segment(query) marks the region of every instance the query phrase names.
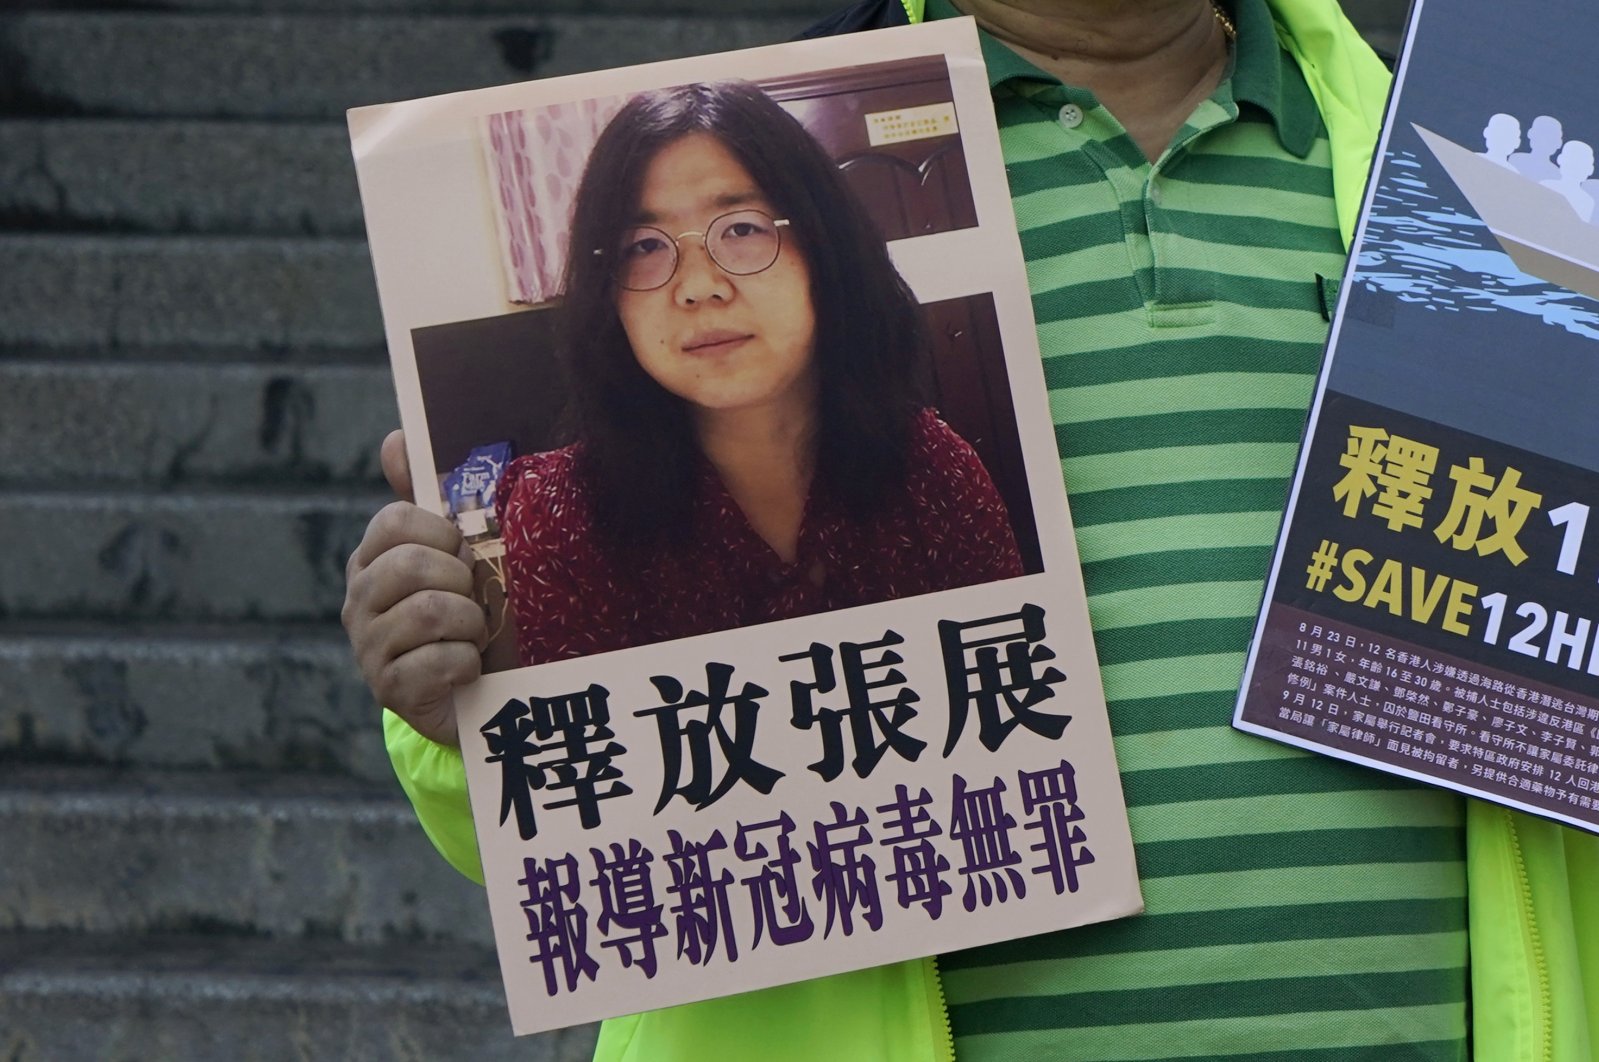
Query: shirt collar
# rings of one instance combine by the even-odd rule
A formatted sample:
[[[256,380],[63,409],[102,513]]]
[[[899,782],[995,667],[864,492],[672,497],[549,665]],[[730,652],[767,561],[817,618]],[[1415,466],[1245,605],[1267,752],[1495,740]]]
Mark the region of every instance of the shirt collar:
[[[1249,103],[1269,115],[1284,148],[1300,158],[1307,156],[1321,127],[1315,101],[1302,77],[1285,76],[1285,64],[1292,61],[1283,56],[1267,0],[1231,0],[1232,17],[1237,29],[1237,39],[1229,67],[1232,97],[1238,103]],[[979,31],[979,38],[991,90],[1012,79],[1059,83],[1052,75],[1044,72],[987,33]],[[926,0],[926,21],[962,16],[950,0]]]

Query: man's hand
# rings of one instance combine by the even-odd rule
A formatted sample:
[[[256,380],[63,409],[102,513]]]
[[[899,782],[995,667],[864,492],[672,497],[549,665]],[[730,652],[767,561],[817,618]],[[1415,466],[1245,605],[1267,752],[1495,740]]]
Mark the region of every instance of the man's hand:
[[[453,689],[477,679],[488,635],[483,610],[473,598],[472,554],[452,522],[415,506],[402,431],[389,433],[381,447],[381,462],[386,479],[399,499],[377,512],[347,565],[347,592],[341,616],[363,677],[378,699],[428,739],[447,744],[457,744]]]

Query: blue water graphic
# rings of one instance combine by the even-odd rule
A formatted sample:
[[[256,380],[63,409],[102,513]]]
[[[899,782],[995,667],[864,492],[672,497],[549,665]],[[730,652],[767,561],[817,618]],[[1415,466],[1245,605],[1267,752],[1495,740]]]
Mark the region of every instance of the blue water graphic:
[[[1519,271],[1480,219],[1445,206],[1429,188],[1421,163],[1412,151],[1391,151],[1367,223],[1354,281],[1369,291],[1389,293],[1401,301],[1444,312],[1493,312],[1501,310],[1529,315],[1582,337],[1599,340],[1599,302]],[[1447,182],[1448,176],[1438,171],[1436,180]]]

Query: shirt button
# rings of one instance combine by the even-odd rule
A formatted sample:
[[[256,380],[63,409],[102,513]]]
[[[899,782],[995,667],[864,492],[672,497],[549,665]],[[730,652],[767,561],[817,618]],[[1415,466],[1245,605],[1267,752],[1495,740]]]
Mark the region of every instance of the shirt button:
[[[1063,128],[1074,129],[1081,125],[1084,117],[1084,113],[1081,107],[1074,103],[1068,103],[1059,108],[1058,119]]]
[[[1153,205],[1157,206],[1161,205],[1163,194],[1161,185],[1152,180],[1149,184],[1148,198]]]

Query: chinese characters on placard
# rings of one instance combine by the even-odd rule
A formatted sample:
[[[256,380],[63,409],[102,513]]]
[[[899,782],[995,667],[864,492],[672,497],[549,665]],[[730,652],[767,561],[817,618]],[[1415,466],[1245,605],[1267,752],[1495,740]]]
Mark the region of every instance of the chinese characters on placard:
[[[1030,887],[1065,894],[1079,890],[1079,868],[1094,862],[1072,764],[1057,753],[1046,766],[970,778],[952,770],[938,787],[892,783],[873,802],[828,801],[826,815],[801,823],[785,811],[737,817],[733,825],[692,836],[674,827],[586,850],[524,856],[521,907],[527,923],[528,960],[539,968],[548,995],[571,992],[609,966],[652,980],[661,967],[661,949],[689,964],[733,963],[750,951],[879,931],[890,918],[940,919],[949,901],[969,912],[1025,897]],[[545,814],[573,815],[584,830],[600,826],[605,802],[633,792],[623,777],[631,751],[615,740],[611,720],[619,711],[654,720],[663,778],[654,813],[677,802],[702,810],[741,790],[767,796],[785,775],[759,759],[759,728],[784,725],[816,741],[816,758],[808,767],[824,784],[847,774],[864,781],[889,756],[913,762],[940,746],[946,759],[966,737],[993,753],[1018,729],[1058,739],[1072,718],[1050,705],[1065,678],[1045,640],[1044,609],[1028,603],[1013,613],[936,625],[948,716],[928,719],[923,697],[907,683],[904,636],[892,629],[870,642],[818,643],[776,658],[795,670],[785,699],[739,677],[728,663],[707,662],[702,677],[650,676],[659,703],[621,708],[598,683],[560,697],[511,699],[481,728],[500,781],[500,823],[532,841]],[[762,712],[782,702],[779,716],[767,721]]]
[[[1340,747],[1380,750],[1422,769],[1428,767],[1502,791],[1584,812],[1599,811],[1599,704],[1485,668],[1456,664],[1403,642],[1308,619],[1301,620],[1285,672],[1277,714],[1281,722],[1313,731]]]
[[[1089,811],[1078,802],[1072,764],[1063,759],[1045,770],[987,777],[978,785],[955,773],[945,794],[898,784],[879,806],[831,802],[827,818],[801,826],[785,813],[771,820],[738,821],[730,839],[720,828],[694,839],[670,829],[662,836],[573,853],[524,858],[522,909],[528,922],[529,961],[540,966],[548,994],[574,991],[583,977],[595,981],[602,967],[600,949],[615,949],[615,965],[653,979],[658,969],[658,945],[693,965],[737,961],[747,951],[879,930],[890,917],[940,918],[948,898],[970,911],[1024,897],[1030,888],[1046,888],[1059,895],[1078,891],[1078,869],[1095,861],[1084,825]],[[944,833],[961,844],[954,863],[930,842]],[[749,917],[738,917],[730,893],[747,889]]]
[[[1267,616],[1244,718],[1321,744],[1553,813],[1599,822],[1599,697],[1588,696],[1599,673],[1599,621],[1582,607],[1593,600],[1594,560],[1584,552],[1589,505],[1557,492],[1591,481],[1529,456],[1483,456],[1508,452],[1444,428],[1393,430],[1379,422],[1350,419],[1340,452],[1320,450],[1325,466],[1305,480],[1331,514],[1284,559],[1283,578]],[[1512,593],[1483,587],[1501,576]]]
[[[1522,470],[1510,465],[1491,471],[1483,457],[1474,454],[1448,468],[1448,501],[1443,514],[1428,522],[1424,510],[1434,494],[1433,478],[1439,466],[1439,448],[1374,426],[1352,425],[1339,463],[1344,472],[1331,491],[1344,516],[1355,519],[1368,514],[1396,533],[1430,533],[1440,544],[1480,558],[1499,557],[1516,568],[1530,560],[1520,538],[1530,518],[1544,506],[1545,495],[1522,484]],[[1529,600],[1515,603],[1503,592],[1482,593],[1478,584],[1359,548],[1345,549],[1338,539],[1322,539],[1312,552],[1305,570],[1307,590],[1319,593],[1327,589],[1344,602],[1377,609],[1460,636],[1473,636],[1472,616],[1480,604],[1484,621],[1478,634],[1486,644],[1497,646],[1508,632],[1503,619],[1511,612],[1527,622],[1505,644],[1509,650],[1599,677],[1599,625],[1591,618]],[[1558,553],[1550,559],[1555,572],[1574,577],[1581,557],[1590,507],[1573,499],[1545,512],[1549,525],[1560,530]]]

